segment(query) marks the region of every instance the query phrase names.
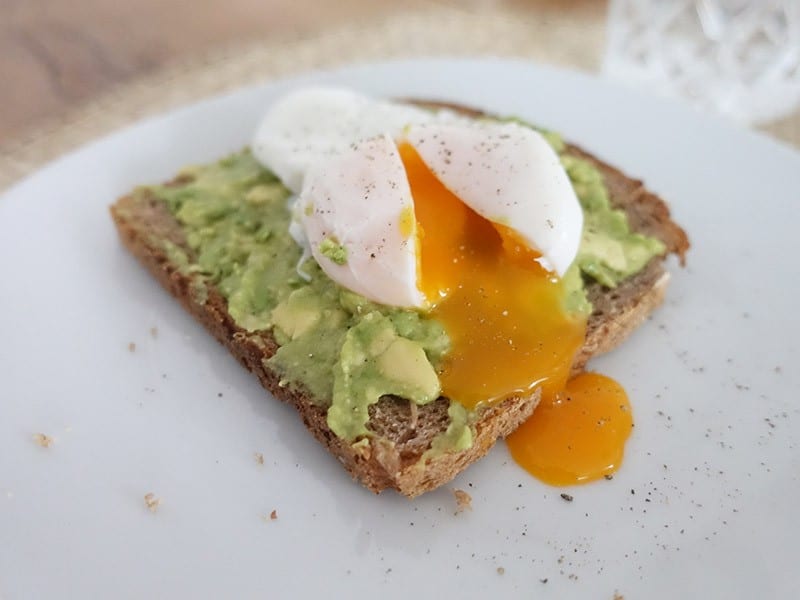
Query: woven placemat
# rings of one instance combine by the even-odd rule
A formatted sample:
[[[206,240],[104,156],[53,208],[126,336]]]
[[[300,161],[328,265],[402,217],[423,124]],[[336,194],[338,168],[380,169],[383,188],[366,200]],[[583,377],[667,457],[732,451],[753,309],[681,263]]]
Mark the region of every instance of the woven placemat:
[[[549,11],[534,13],[527,11],[466,10],[448,7],[435,8],[392,17],[376,22],[357,22],[309,36],[259,42],[226,48],[195,60],[174,65],[120,87],[68,114],[44,124],[24,137],[5,143],[0,150],[0,191],[57,156],[93,139],[137,120],[201,98],[249,84],[304,71],[356,62],[428,56],[468,56],[485,55],[522,58],[589,71],[598,70],[604,45],[604,11],[592,8],[581,11]],[[767,129],[773,134],[800,147],[800,118],[799,114]]]

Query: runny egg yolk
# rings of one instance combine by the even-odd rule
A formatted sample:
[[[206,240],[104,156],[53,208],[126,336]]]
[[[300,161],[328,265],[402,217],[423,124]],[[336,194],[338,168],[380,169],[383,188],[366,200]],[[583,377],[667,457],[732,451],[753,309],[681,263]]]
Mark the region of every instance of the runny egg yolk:
[[[628,406],[622,389],[604,381],[601,392],[594,391],[594,375],[581,375],[567,383],[574,356],[584,341],[586,320],[570,315],[564,307],[565,293],[561,280],[535,262],[539,255],[518,239],[513,230],[479,216],[441,183],[409,144],[400,144],[399,149],[413,196],[417,229],[419,288],[432,307],[430,315],[444,324],[451,341],[451,349],[441,365],[439,375],[443,394],[470,409],[492,405],[515,395],[527,395],[542,386],[542,401],[532,417],[509,439],[512,455],[525,469],[546,482],[561,485],[595,479],[614,470],[620,462],[625,440],[630,431],[630,410],[613,412],[614,406]],[[401,229],[410,233],[407,215],[401,219]]]
[[[543,399],[532,416],[506,439],[514,460],[539,479],[554,485],[565,485],[592,481],[616,471],[622,463],[624,445],[633,427],[631,409],[625,390],[613,379],[594,373],[583,373],[569,380],[564,391]]]
[[[431,315],[444,324],[451,341],[451,348],[441,368],[440,377],[443,394],[471,409],[501,401],[515,394],[528,394],[540,385],[556,390],[563,388],[569,373],[573,357],[584,340],[585,322],[565,312],[563,286],[559,278],[548,272],[534,260],[539,256],[517,239],[510,229],[481,217],[447,189],[426,166],[413,148],[404,144],[400,150],[414,200],[420,261],[418,286],[432,306]]]

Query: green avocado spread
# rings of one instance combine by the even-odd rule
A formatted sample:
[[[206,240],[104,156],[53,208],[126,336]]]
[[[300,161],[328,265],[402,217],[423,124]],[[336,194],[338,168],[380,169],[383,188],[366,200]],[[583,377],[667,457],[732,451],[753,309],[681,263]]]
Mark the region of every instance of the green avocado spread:
[[[281,385],[303,387],[317,403],[326,407],[328,424],[336,435],[353,443],[368,436],[369,407],[385,394],[398,395],[422,406],[436,399],[441,392],[436,368],[450,345],[442,324],[415,311],[378,305],[334,283],[311,258],[307,257],[289,234],[290,212],[288,204],[290,193],[273,174],[258,163],[247,149],[213,164],[184,169],[174,184],[138,189],[137,194],[151,194],[162,200],[184,229],[190,253],[170,242],[161,242],[167,255],[182,271],[193,274],[192,297],[201,304],[207,300],[207,285],[214,285],[228,302],[228,311],[238,325],[249,332],[270,331],[280,346],[266,364],[281,375]],[[564,153],[564,145],[556,134],[543,132],[560,156],[586,215],[582,240],[575,262],[565,275],[568,310],[588,314],[592,311],[584,289],[589,279],[611,288],[641,269],[652,257],[665,252],[661,241],[630,232],[624,212],[613,209],[601,174],[590,162]],[[472,444],[474,416],[456,402],[451,402],[449,428],[435,439],[429,454],[468,448]],[[324,254],[339,265],[347,261],[347,252],[335,239],[325,240]]]

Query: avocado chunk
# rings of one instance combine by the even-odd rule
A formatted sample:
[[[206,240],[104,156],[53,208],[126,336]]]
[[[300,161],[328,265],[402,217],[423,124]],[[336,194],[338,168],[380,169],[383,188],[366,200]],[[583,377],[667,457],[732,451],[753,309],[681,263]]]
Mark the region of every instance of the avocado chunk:
[[[354,326],[347,331],[342,347],[339,361],[334,368],[333,400],[327,415],[328,425],[337,436],[349,440],[368,435],[369,406],[377,402],[383,395],[396,395],[421,405],[435,400],[441,392],[438,377],[420,344],[411,340],[399,337],[391,319],[376,311],[367,314]]]
[[[274,332],[277,342],[283,344],[296,339],[309,332],[318,322],[322,315],[322,308],[317,296],[310,287],[304,287],[292,292],[287,299],[277,305],[272,311],[271,318],[275,328]]]

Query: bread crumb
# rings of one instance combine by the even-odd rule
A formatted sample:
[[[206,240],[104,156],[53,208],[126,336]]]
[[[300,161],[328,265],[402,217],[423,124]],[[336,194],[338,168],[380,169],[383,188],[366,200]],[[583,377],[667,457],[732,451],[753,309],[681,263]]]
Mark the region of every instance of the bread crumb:
[[[47,448],[51,447],[54,441],[53,438],[43,433],[35,433],[32,437],[34,442],[38,445],[43,448]]]
[[[265,460],[263,454],[259,452],[255,452],[254,455],[255,460],[258,465],[264,465]]]
[[[471,496],[466,492],[460,489],[454,489],[453,493],[455,497],[457,506],[456,507],[456,514],[460,513],[467,509],[471,509]]]
[[[624,596],[622,595],[617,592],[615,592],[613,598],[613,600],[624,600]]]
[[[134,342],[130,342],[128,345],[128,351],[132,353],[136,351],[136,345]]]
[[[499,575],[503,575],[505,572],[505,571],[504,567],[497,567],[497,572]]]
[[[150,511],[156,513],[161,503],[161,499],[156,497],[151,491],[144,496],[144,500],[145,504]]]
[[[278,516],[277,515],[277,511],[273,510],[269,515],[265,514],[261,514],[261,519],[266,523],[268,523],[272,521],[277,520]]]
[[[561,492],[560,497],[567,502],[572,502],[574,498],[573,497],[572,495],[566,493],[562,493]]]
[[[158,336],[158,331],[157,327],[153,326],[154,327],[151,327],[149,331],[152,338],[156,339]]]

